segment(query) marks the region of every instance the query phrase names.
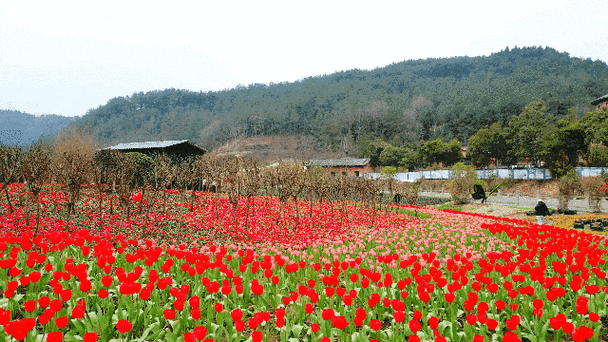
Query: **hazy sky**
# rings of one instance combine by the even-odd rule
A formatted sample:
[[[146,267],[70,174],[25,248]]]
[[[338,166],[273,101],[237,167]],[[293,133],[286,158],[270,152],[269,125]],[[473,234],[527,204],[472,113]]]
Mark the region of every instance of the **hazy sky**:
[[[0,0],[0,109],[12,109],[34,114],[84,115],[88,110],[104,104],[112,98],[150,90],[172,88],[205,91],[228,89],[240,84],[284,82],[356,68],[371,69],[410,59],[489,55],[506,47],[547,46],[577,57],[608,62],[608,29],[604,12],[605,0],[500,1],[369,1],[365,4],[349,1],[184,1],[164,2],[160,7],[154,2],[115,1],[93,2],[52,1],[40,2]]]

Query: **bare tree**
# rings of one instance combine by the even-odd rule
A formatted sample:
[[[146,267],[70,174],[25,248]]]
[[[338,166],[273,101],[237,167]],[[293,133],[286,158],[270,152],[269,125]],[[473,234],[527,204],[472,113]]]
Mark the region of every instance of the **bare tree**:
[[[163,153],[155,157],[155,165],[152,177],[154,178],[153,184],[155,191],[161,194],[162,202],[165,203],[167,202],[167,194],[166,190],[171,186],[175,178],[175,170],[172,164],[170,159]],[[166,213],[167,209],[166,204],[163,208],[163,212]]]
[[[253,208],[253,212],[255,215],[255,201],[253,201],[253,198],[263,186],[262,170],[260,166],[256,160],[252,159],[246,159],[244,167],[243,183],[243,187],[244,193],[247,198],[247,205],[245,217],[245,227],[248,227],[248,223],[249,211],[252,203],[254,204]]]
[[[12,183],[17,182],[21,174],[21,170],[24,152],[21,148],[11,147],[5,146],[7,147],[0,147],[0,178],[3,182],[0,192],[4,192],[8,203],[10,213],[13,214],[13,209],[12,202],[9,195],[8,188]]]
[[[25,179],[28,191],[28,197],[31,192],[36,204],[36,229],[34,235],[35,237],[38,232],[41,214],[40,209],[40,194],[43,188],[44,184],[48,182],[51,175],[51,170],[50,166],[51,162],[50,153],[48,147],[41,145],[33,145],[26,153],[23,159],[21,174]],[[29,199],[28,202],[28,214],[29,212]]]
[[[94,157],[97,145],[94,142],[94,136],[91,134],[86,134],[80,130],[75,129],[61,132],[52,144],[53,151],[52,156],[53,162],[51,166],[54,176],[68,195],[68,202],[67,209],[68,219],[74,212],[76,208],[76,204],[81,196],[82,185],[87,183],[88,179],[88,170]]]

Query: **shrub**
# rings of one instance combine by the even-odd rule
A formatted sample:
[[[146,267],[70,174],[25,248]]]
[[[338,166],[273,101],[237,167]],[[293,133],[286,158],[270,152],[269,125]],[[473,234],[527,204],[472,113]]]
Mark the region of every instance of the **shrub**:
[[[571,169],[567,174],[560,178],[558,186],[559,188],[559,193],[558,197],[560,209],[567,210],[569,206],[569,202],[577,193],[581,192],[581,185],[580,178],[574,169]]]
[[[477,175],[473,167],[473,166],[462,163],[457,163],[452,168],[453,172],[450,178],[450,190],[452,194],[452,199],[455,204],[464,204],[470,201],[474,185],[477,180]]]
[[[589,199],[589,203],[590,209],[594,212],[601,212],[601,199],[607,196],[607,186],[602,176],[596,176],[594,177],[585,177],[581,179],[582,188]]]

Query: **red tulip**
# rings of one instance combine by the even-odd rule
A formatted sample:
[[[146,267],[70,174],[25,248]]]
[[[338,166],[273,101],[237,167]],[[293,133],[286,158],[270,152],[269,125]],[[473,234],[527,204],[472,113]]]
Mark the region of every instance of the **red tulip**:
[[[186,332],[188,333],[184,333],[183,337],[184,341],[185,342],[195,342],[196,340],[194,333],[190,332]]]
[[[503,338],[503,342],[521,342],[521,340],[517,334],[512,332],[506,332]]]
[[[192,319],[196,320],[200,319],[200,318],[202,314],[201,310],[198,308],[193,308],[190,312]]]
[[[98,337],[97,333],[93,332],[88,332],[86,333],[85,333],[83,338],[84,342],[96,342],[98,338]]]
[[[167,319],[171,320],[175,318],[175,311],[171,309],[165,309],[163,313],[163,314],[166,320]]]
[[[132,323],[127,320],[119,320],[116,326],[119,333],[123,334],[130,331],[132,328]]]
[[[56,328],[62,329],[67,325],[68,321],[68,317],[67,316],[63,316],[55,319],[55,325],[58,327]]]
[[[199,326],[194,328],[194,334],[197,340],[204,340],[207,334],[207,328],[203,326]]]
[[[24,302],[23,306],[24,306],[25,311],[29,312],[33,312],[36,308],[36,301],[34,300],[29,300],[25,302]]]
[[[421,324],[417,320],[411,319],[408,324],[411,331],[415,334],[417,333],[417,331],[421,329]]]
[[[51,342],[59,342],[63,340],[63,333],[58,331],[54,331],[48,333],[46,341]]]
[[[238,321],[242,320],[243,315],[242,310],[237,308],[237,309],[232,310],[230,314],[231,314],[231,319],[232,317],[233,321]]]
[[[381,322],[377,319],[372,319],[370,322],[369,326],[370,326],[372,330],[376,331],[380,330],[381,326]]]

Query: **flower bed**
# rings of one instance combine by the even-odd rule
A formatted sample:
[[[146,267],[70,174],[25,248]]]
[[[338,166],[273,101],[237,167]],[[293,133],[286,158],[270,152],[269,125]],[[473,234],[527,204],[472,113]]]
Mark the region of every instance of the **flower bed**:
[[[22,206],[11,215],[5,204],[0,217],[0,321],[5,333],[0,340],[95,341],[157,341],[376,341],[483,341],[606,340],[608,283],[606,279],[608,243],[603,236],[484,215],[403,206],[409,214],[345,204],[282,203],[271,197],[243,198],[235,219],[228,199],[200,192],[195,202],[181,203],[178,196],[155,199],[157,207],[146,212],[146,197],[133,196],[135,216],[128,220],[119,212],[100,216],[95,213],[96,200],[93,196],[82,202],[79,224],[67,222],[61,214],[62,196],[50,192],[41,194],[44,214],[38,223]],[[413,210],[432,216],[422,220],[410,215]]]

